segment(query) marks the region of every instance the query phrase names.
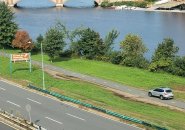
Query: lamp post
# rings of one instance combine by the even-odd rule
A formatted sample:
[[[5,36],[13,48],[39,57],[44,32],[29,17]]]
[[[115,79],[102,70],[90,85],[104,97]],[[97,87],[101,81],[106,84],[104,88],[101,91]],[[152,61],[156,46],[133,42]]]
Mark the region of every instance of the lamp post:
[[[42,41],[41,43],[41,51],[42,63],[42,72],[43,76],[42,74],[43,78],[42,76],[43,86],[43,90],[47,89],[45,87],[45,81],[44,68],[43,55],[43,50]]]

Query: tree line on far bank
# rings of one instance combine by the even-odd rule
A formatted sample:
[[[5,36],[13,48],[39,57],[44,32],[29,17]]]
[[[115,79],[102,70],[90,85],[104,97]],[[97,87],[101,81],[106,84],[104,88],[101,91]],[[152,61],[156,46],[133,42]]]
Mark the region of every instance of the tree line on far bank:
[[[18,25],[14,21],[14,16],[10,9],[3,3],[0,3],[0,47],[3,48],[18,48],[25,52],[39,53],[41,43],[43,43],[43,49],[45,53],[49,56],[52,62],[59,57],[77,57],[86,59],[103,61],[130,67],[135,67],[145,69],[147,69],[152,72],[167,72],[172,74],[181,76],[185,76],[185,57],[176,56],[179,48],[175,46],[173,39],[169,38],[165,38],[158,46],[153,55],[150,61],[145,58],[144,55],[148,50],[143,42],[142,38],[139,36],[134,34],[130,34],[126,35],[124,39],[120,43],[120,50],[116,51],[112,48],[116,38],[119,36],[119,32],[117,30],[113,30],[108,33],[105,38],[101,38],[100,34],[90,28],[85,28],[81,27],[76,29],[72,31],[68,30],[61,22],[57,22],[54,26],[50,27],[44,36],[40,35],[33,44],[33,42],[26,31],[18,31]],[[66,45],[70,46],[65,50]]]
[[[123,1],[109,2],[108,0],[104,0],[101,4],[100,6],[104,8],[114,7],[117,6],[121,6],[125,5],[129,7],[135,7],[146,8],[150,5],[154,3],[154,2],[158,0],[150,0],[136,1],[130,1],[132,0],[128,1]]]

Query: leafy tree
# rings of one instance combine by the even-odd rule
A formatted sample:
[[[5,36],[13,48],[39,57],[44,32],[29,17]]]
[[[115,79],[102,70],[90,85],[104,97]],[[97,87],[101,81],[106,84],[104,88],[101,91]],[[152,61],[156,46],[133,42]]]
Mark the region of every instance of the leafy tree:
[[[15,34],[15,39],[13,40],[12,45],[14,47],[20,48],[23,52],[27,52],[33,49],[34,46],[31,39],[30,40],[29,34],[25,31],[17,31],[16,36]]]
[[[112,50],[112,45],[114,44],[114,40],[119,36],[119,32],[118,31],[113,29],[112,31],[108,33],[104,40],[104,46],[105,44],[104,52],[106,55],[110,54]]]
[[[52,27],[46,32],[45,37],[43,43],[43,49],[46,54],[50,57],[51,62],[62,53],[64,46],[65,48],[66,42],[65,44],[66,33],[64,29],[64,27],[61,23],[57,23],[54,27]]]
[[[169,67],[168,72],[174,74],[174,75],[183,76],[185,77],[185,56],[183,57],[176,57],[174,60],[173,64]]]
[[[109,56],[110,58],[110,62],[114,64],[120,64],[122,60],[123,59],[120,51],[112,51]]]
[[[71,48],[74,53],[79,56],[82,56],[88,59],[94,59],[100,57],[105,54],[104,53],[103,51],[105,48],[105,44],[104,46],[103,41],[100,37],[99,33],[95,32],[96,31],[89,29],[91,28],[87,28],[83,29],[79,31],[78,30],[77,36],[76,36],[78,40],[73,42]]]
[[[151,71],[155,71],[160,70],[169,71],[166,69],[170,69],[169,68],[172,64],[174,61],[175,56],[176,58],[176,54],[178,51],[178,47],[175,46],[174,40],[170,38],[165,38],[167,39],[164,39],[162,43],[159,44],[157,49],[155,51],[154,55],[152,57],[152,61],[149,67],[150,72]]]
[[[4,2],[0,2],[0,47],[10,47],[13,39],[14,39],[14,36],[18,28],[18,26],[14,21],[14,14],[11,10]]]
[[[120,45],[121,45],[122,53],[123,60],[122,60],[121,64],[132,67],[136,67],[143,68],[147,67],[147,61],[144,57],[144,53],[148,50],[147,49],[144,44],[142,40],[139,36],[131,34],[127,34],[129,35],[126,35],[125,39],[122,41]]]
[[[36,39],[35,43],[34,44],[34,49],[33,47],[32,52],[40,52],[41,48],[41,41],[43,44],[44,37],[40,34]]]

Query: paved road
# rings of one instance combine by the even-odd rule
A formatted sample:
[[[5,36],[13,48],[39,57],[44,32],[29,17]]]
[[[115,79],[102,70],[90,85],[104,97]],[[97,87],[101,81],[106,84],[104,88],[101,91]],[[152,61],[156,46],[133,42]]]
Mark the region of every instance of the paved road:
[[[0,130],[14,130],[14,129],[0,122]]]
[[[185,109],[185,102],[176,100],[160,100],[159,98],[149,97],[148,98],[147,92],[140,90],[136,88],[130,87],[120,84],[119,83],[107,80],[95,77],[82,74],[74,72],[58,67],[47,64],[45,64],[45,68],[49,69],[50,70],[55,71],[59,73],[62,73],[66,75],[76,77],[85,81],[93,83],[102,85],[106,87],[116,89],[133,95],[147,99],[159,102],[169,105],[184,109]],[[37,61],[33,61],[33,64],[40,66],[41,66],[41,63]]]
[[[25,108],[26,105],[29,104],[31,105],[31,120],[37,124],[40,125],[48,130],[138,130],[139,128],[126,124],[111,120],[79,109],[62,103],[58,101],[39,95],[28,91],[5,82],[1,80],[0,81],[0,108],[3,109],[10,111],[8,112],[12,112],[16,115],[21,115],[25,118],[29,120],[30,119],[28,113]]]

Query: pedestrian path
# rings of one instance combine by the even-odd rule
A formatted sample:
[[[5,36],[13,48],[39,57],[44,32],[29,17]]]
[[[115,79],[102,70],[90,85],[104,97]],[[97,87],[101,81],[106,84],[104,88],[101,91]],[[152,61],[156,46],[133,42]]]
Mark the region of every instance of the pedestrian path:
[[[111,81],[104,79],[96,77],[83,74],[79,73],[64,69],[64,68],[54,66],[49,64],[46,64],[44,65],[45,69],[46,69],[59,73],[72,77],[75,77],[84,81],[96,84],[102,86],[106,88],[109,88],[121,91],[125,93],[126,93],[136,96],[134,97],[142,98],[150,100],[157,102],[159,102],[168,105],[176,107],[183,109],[185,109],[185,102],[173,99],[171,100],[161,100],[157,98],[152,97],[148,97],[148,92],[135,88],[128,86],[126,86],[122,84],[112,81]],[[38,66],[41,66],[41,62],[36,61],[32,61],[32,63]]]

